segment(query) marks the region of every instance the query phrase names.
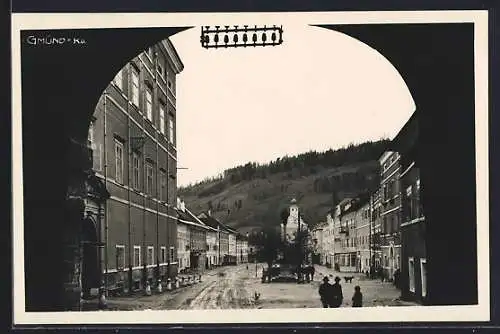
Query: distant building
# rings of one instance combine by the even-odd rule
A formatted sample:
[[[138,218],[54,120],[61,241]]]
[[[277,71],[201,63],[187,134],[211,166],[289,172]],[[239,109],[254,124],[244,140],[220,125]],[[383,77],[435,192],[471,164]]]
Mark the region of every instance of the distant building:
[[[248,243],[248,237],[244,236],[240,234],[237,234],[236,239],[236,244],[237,262],[238,264],[243,263],[247,263],[248,261],[249,248]]]
[[[312,231],[312,242],[313,254],[312,259],[314,264],[319,264],[323,263],[322,260],[322,255],[325,252],[323,238],[324,240],[324,233],[326,232],[327,222],[320,222]]]
[[[371,236],[371,242],[372,256],[371,265],[376,273],[380,267],[381,269],[382,261],[381,241],[382,227],[382,218],[381,214],[383,207],[381,197],[381,191],[379,187],[371,196]]]
[[[339,271],[346,272],[354,272],[357,270],[358,252],[356,241],[356,232],[357,204],[356,199],[351,199],[346,203],[344,202],[340,208],[340,214],[338,217],[338,227],[336,227],[336,235],[340,236],[339,241],[335,246],[335,263]]]
[[[400,162],[401,168],[400,178],[402,203],[401,240],[402,245],[401,282],[402,298],[408,300],[414,300],[422,303],[426,303],[427,295],[427,263],[426,240],[426,222],[420,196],[421,187],[419,166],[415,164],[417,152],[416,143],[418,139],[418,120],[417,115],[415,112],[410,119],[400,131],[393,141],[393,145],[401,154]]]
[[[369,196],[365,196],[358,205],[359,206],[356,212],[355,243],[357,247],[358,251],[357,258],[357,272],[368,273],[370,272],[370,260],[371,256],[370,241],[370,229],[371,225],[370,220],[370,205]]]
[[[230,264],[234,265],[237,264],[237,236],[238,232],[231,228],[230,228],[226,225],[225,224],[225,228],[228,232],[228,255],[226,259],[226,264]]]
[[[299,208],[295,199],[292,199],[289,209],[289,215],[287,219],[286,225],[282,224],[281,227],[281,235],[283,240],[287,240],[289,242],[294,242],[296,234],[299,228],[299,222],[300,224],[300,229],[306,231],[304,230],[308,230],[308,226],[300,216]]]
[[[230,232],[226,228],[226,226],[219,221],[214,217],[212,215],[210,210],[207,212],[203,212],[197,216],[205,225],[211,227],[217,231],[217,256],[218,260],[217,261],[218,265],[225,265],[225,259],[227,259],[229,255],[229,236]]]
[[[186,225],[189,237],[189,242],[186,248],[189,252],[189,270],[195,272],[203,272],[207,266],[207,231],[210,229],[203,222],[186,208],[185,203],[181,200],[179,209],[177,209],[178,213],[178,226]]]
[[[175,126],[176,120],[176,75],[182,71],[184,66],[171,42],[167,38],[142,52],[121,68],[104,91],[96,106],[89,128],[88,143],[93,155],[93,170],[110,194],[108,201],[101,212],[96,212],[90,204],[85,210],[89,215],[98,217],[99,225],[86,224],[83,228],[86,233],[83,238],[82,283],[87,296],[90,289],[105,285],[108,291],[117,289],[122,291],[142,289],[147,281],[154,285],[159,280],[165,281],[176,276],[178,270],[177,255],[177,226],[175,217],[176,195],[177,155]]]
[[[218,236],[217,229],[214,228],[209,226],[209,230],[207,230],[207,267],[210,268],[214,267],[219,265],[218,258]]]
[[[401,202],[399,178],[400,174],[400,156],[397,152],[387,151],[379,159],[381,170],[381,194],[382,208],[381,215],[382,219],[381,238],[381,243],[383,274],[386,279],[392,280],[395,271],[401,267],[401,236],[400,232],[401,212]]]
[[[335,242],[337,237],[335,233],[335,220],[338,219],[338,214],[336,208],[326,215],[326,225],[323,231],[323,246],[324,254],[322,257],[322,262],[324,265],[333,267],[335,262],[334,256],[335,252]]]

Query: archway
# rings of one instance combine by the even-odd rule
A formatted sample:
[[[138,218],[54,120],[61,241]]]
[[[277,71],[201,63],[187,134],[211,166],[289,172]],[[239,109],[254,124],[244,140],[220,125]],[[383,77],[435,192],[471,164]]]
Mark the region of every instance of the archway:
[[[84,49],[66,48],[32,48],[22,45],[23,129],[25,272],[27,310],[75,310],[79,307],[80,289],[74,263],[79,260],[75,247],[79,242],[79,228],[83,216],[86,173],[90,168],[90,156],[86,145],[89,121],[93,112],[93,104],[115,73],[130,59],[148,46],[183,29],[179,28],[150,29],[68,30],[62,32],[95,41]],[[427,296],[430,304],[464,304],[477,303],[477,284],[475,206],[475,191],[463,191],[475,188],[475,148],[468,138],[474,138],[474,103],[474,82],[473,25],[434,24],[430,25],[378,25],[324,26],[324,28],[343,32],[372,46],[387,58],[398,70],[406,82],[414,98],[420,118],[420,134],[418,159],[425,188],[421,194],[429,221],[427,247],[429,251]],[[50,217],[50,238],[45,224],[39,224],[39,217]],[[50,198],[50,205],[40,205],[40,198]],[[33,31],[23,31],[20,36],[24,39]],[[441,201],[454,193],[451,203]],[[48,77],[53,79],[50,86],[45,83]],[[462,271],[465,263],[470,270]],[[47,142],[51,144],[51,150],[46,149]],[[453,281],[443,278],[453,276]],[[80,61],[75,67],[75,58]],[[67,113],[70,105],[73,112]]]

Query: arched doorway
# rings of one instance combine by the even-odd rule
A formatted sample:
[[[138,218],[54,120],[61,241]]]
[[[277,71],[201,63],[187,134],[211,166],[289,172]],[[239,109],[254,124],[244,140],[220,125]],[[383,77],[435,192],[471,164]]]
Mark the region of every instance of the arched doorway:
[[[82,295],[84,299],[91,297],[91,289],[100,287],[101,281],[101,277],[99,261],[99,248],[97,230],[95,222],[91,217],[88,217],[83,220],[82,229],[81,249],[82,253],[81,272]]]

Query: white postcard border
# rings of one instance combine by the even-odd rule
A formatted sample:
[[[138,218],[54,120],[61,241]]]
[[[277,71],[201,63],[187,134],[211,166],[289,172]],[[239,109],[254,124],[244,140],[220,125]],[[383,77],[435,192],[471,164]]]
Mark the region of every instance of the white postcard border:
[[[490,317],[489,227],[488,132],[488,14],[486,10],[466,11],[315,12],[253,13],[134,13],[51,14],[13,13],[11,19],[12,31],[12,115],[13,239],[13,321],[16,325],[30,324],[160,324],[247,323],[362,322],[399,322],[488,321]],[[171,27],[177,26],[182,27],[222,24],[229,25],[249,22],[253,24],[302,24],[307,25],[338,24],[421,23],[438,23],[467,22],[474,23],[475,73],[476,160],[476,176],[478,280],[478,305],[468,306],[434,306],[353,308],[325,309],[286,309],[174,311],[55,312],[25,312],[25,299],[23,227],[23,190],[21,105],[20,30],[108,28]]]

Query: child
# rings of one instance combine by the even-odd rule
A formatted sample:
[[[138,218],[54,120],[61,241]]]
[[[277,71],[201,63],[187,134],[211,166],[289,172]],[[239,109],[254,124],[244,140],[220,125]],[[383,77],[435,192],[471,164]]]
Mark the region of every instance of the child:
[[[363,297],[359,286],[355,286],[355,290],[354,294],[352,298],[352,307],[362,307],[362,301]]]

